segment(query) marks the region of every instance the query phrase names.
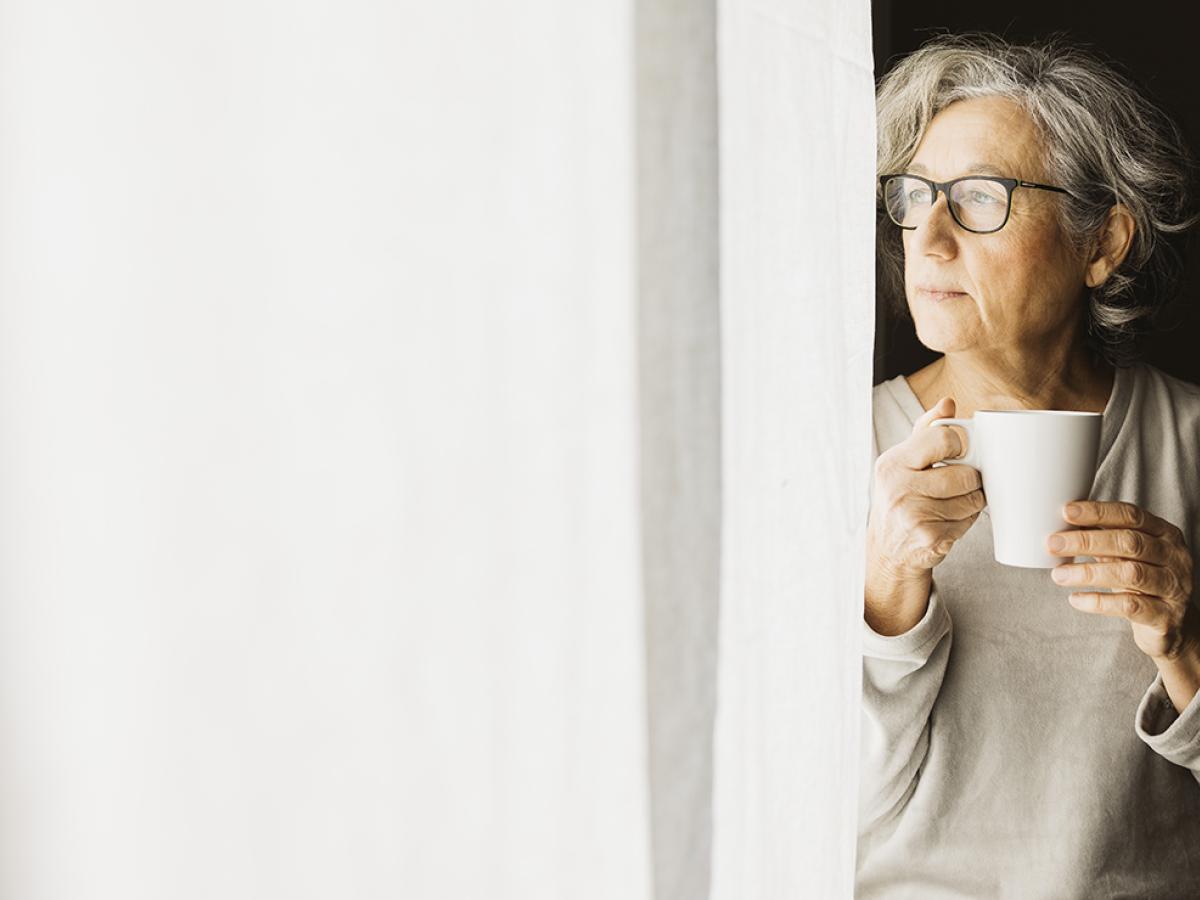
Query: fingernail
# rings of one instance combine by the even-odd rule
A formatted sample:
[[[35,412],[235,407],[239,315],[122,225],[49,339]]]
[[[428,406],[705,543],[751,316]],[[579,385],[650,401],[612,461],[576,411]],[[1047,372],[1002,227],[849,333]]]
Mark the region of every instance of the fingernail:
[[[1080,515],[1082,511],[1081,507],[1077,504],[1071,503],[1066,505],[1065,510],[1065,515],[1072,517],[1076,517]]]
[[[1049,548],[1052,552],[1055,552],[1063,550],[1065,546],[1065,539],[1059,535],[1054,535],[1049,538],[1048,544]]]
[[[1057,583],[1061,584],[1068,580],[1070,574],[1068,570],[1062,567],[1059,567],[1052,570],[1052,579]]]

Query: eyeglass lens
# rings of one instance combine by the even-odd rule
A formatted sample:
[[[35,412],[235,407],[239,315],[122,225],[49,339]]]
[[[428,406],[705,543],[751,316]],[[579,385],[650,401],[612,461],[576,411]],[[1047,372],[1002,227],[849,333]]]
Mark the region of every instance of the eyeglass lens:
[[[972,231],[990,231],[999,228],[1005,221],[1008,211],[1009,194],[1004,185],[987,179],[966,179],[953,184],[949,192],[948,201],[959,224]],[[919,227],[928,216],[933,204],[932,189],[928,184],[918,179],[906,176],[899,176],[887,180],[884,190],[885,205],[892,220],[903,227]]]

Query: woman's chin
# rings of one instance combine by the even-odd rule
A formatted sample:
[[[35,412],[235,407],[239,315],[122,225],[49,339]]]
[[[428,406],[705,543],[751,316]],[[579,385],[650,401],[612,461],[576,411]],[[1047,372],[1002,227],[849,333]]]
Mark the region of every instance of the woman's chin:
[[[969,349],[971,342],[958,333],[949,332],[945,329],[933,328],[922,329],[918,323],[916,330],[916,335],[920,343],[930,350],[944,354]]]

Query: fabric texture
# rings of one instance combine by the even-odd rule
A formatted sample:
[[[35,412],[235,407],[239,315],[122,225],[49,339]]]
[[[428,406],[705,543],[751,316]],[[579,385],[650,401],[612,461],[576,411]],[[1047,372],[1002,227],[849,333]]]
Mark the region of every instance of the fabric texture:
[[[722,508],[719,662],[714,749],[712,892],[714,900],[848,897],[853,891],[856,836],[860,605],[868,496],[871,370],[874,326],[874,90],[869,3],[816,0],[802,4],[780,0],[721,0],[718,10],[720,118],[720,209]]]
[[[856,897],[869,898],[1158,898],[1200,897],[1200,697],[1176,715],[1152,661],[1135,646],[1127,620],[1077,612],[1066,600],[1072,589],[1052,582],[1049,570],[1011,567],[994,562],[989,509],[985,509],[934,572],[929,606],[924,619],[903,636],[883,637],[863,623],[862,767]],[[1098,470],[1089,499],[1132,501],[1180,527],[1200,560],[1200,388],[1143,363],[1118,371],[1103,417]],[[874,387],[875,456],[908,437],[924,409],[902,375]]]

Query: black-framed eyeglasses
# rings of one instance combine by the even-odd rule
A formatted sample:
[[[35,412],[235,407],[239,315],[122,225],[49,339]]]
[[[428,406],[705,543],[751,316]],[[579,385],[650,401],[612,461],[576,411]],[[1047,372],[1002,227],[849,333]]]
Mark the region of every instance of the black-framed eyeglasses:
[[[881,176],[880,181],[884,205],[892,221],[902,229],[913,230],[925,221],[937,201],[939,192],[945,194],[952,217],[959,226],[972,233],[985,234],[999,231],[1007,222],[1011,213],[1012,193],[1018,187],[1051,191],[1073,196],[1063,188],[1011,178],[976,175],[969,175],[942,182],[938,182],[916,175],[904,173]]]

